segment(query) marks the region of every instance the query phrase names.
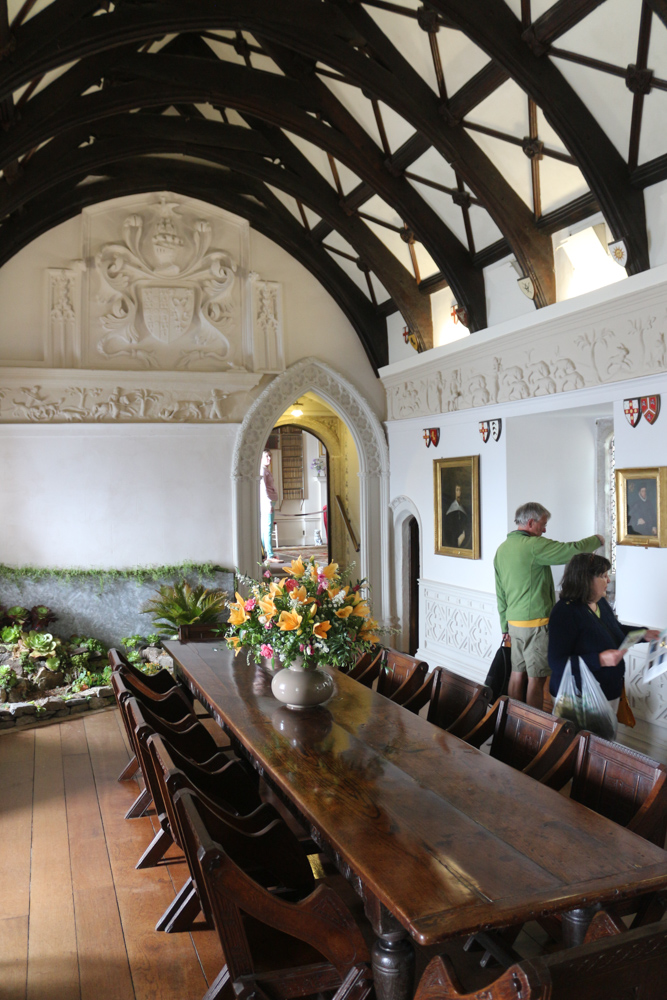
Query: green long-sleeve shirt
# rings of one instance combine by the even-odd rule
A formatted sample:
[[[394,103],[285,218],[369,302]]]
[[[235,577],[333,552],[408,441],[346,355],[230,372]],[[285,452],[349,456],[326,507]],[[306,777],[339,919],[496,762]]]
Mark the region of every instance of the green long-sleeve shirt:
[[[567,563],[577,553],[595,551],[601,544],[597,534],[575,542],[561,542],[515,530],[509,533],[506,541],[499,546],[494,561],[497,602],[502,632],[507,632],[508,619],[512,621],[528,621],[541,618],[548,618],[555,603],[555,591],[550,567]]]

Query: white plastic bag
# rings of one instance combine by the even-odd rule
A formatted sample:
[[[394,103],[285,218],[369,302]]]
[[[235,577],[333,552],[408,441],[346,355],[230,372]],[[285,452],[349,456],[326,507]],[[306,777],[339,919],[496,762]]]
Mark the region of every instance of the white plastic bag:
[[[615,740],[617,732],[617,720],[608,701],[595,677],[583,660],[573,656],[568,662],[563,673],[553,709],[553,714],[573,722],[580,729],[588,730],[605,739]],[[571,664],[571,659],[577,659],[581,682],[581,691],[578,691]]]

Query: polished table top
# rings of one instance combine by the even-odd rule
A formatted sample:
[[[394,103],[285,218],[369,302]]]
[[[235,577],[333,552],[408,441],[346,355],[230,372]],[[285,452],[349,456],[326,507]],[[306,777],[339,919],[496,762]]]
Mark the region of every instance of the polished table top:
[[[610,901],[667,886],[667,852],[441,730],[333,669],[337,691],[327,706],[298,713],[279,705],[270,692],[270,677],[240,654],[237,658],[221,643],[164,644],[185,680],[226,729],[248,750],[256,762],[359,879],[364,892],[373,894],[421,944],[432,944],[453,936],[528,920],[535,916]]]

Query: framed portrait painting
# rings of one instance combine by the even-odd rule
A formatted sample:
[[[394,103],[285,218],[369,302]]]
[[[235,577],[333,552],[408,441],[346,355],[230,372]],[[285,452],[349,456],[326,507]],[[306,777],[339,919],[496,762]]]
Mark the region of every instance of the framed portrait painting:
[[[434,464],[435,553],[462,558],[480,559],[479,476],[479,455],[465,457],[436,459]]]
[[[663,547],[667,546],[667,467],[616,470],[617,521],[617,544],[641,546]]]

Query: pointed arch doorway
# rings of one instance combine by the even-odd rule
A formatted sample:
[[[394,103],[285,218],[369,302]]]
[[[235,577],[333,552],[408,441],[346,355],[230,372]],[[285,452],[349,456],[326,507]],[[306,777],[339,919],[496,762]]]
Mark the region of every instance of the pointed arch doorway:
[[[239,431],[232,461],[234,550],[236,566],[243,572],[255,576],[261,558],[259,514],[259,482],[261,455],[272,429],[298,397],[312,393],[326,404],[345,426],[353,442],[358,462],[359,504],[359,556],[357,560],[358,575],[367,578],[372,588],[372,598],[375,617],[390,621],[390,589],[388,549],[389,529],[388,488],[389,467],[387,443],[382,425],[368,403],[355,387],[331,367],[315,358],[302,360],[274,379],[257,399],[246,415]],[[332,517],[333,552],[335,557],[335,526]]]

